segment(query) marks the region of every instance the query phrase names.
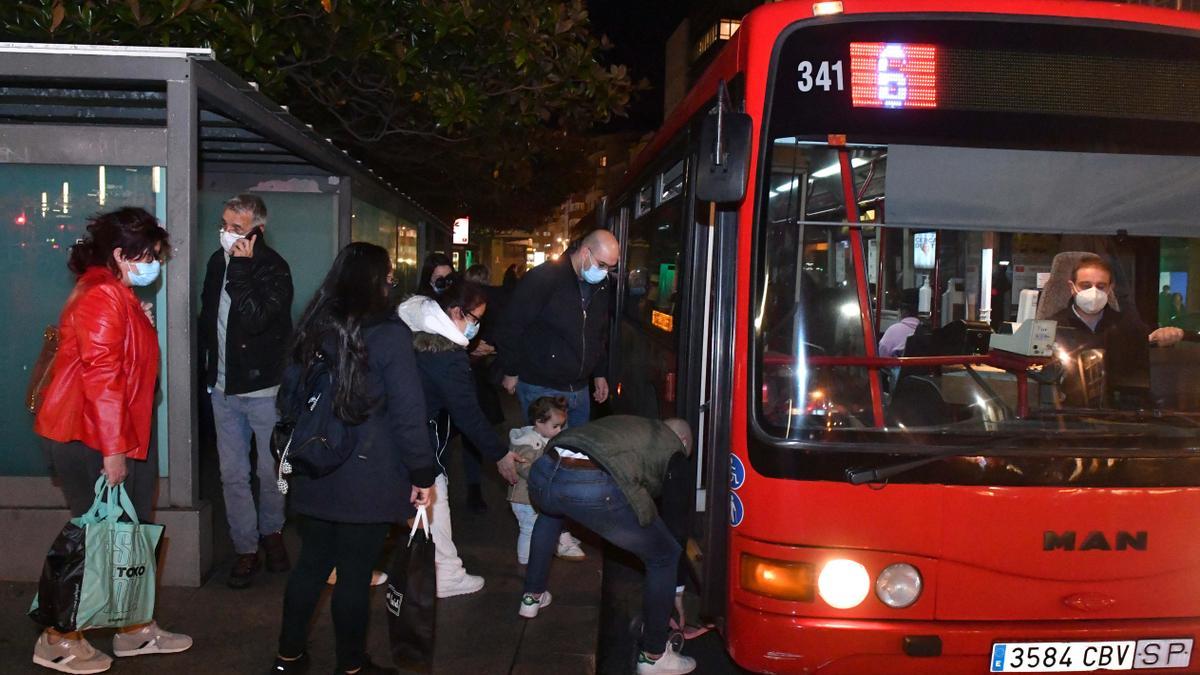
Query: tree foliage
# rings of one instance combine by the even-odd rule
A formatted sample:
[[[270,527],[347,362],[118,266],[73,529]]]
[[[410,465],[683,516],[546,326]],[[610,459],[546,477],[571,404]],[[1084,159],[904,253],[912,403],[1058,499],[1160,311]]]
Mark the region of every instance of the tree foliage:
[[[599,59],[608,43],[591,35],[582,0],[262,0],[18,0],[9,4],[0,24],[9,39],[74,43],[211,47],[220,60],[322,131],[445,216],[463,209],[518,225],[532,219],[587,181],[579,135],[625,110],[635,89],[624,66],[604,66]]]

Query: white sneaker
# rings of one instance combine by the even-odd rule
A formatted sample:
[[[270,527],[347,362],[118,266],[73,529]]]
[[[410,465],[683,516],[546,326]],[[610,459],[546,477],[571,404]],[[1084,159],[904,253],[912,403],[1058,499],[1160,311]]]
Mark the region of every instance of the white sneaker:
[[[650,661],[644,651],[638,653],[637,670],[638,675],[682,675],[692,672],[697,666],[695,659],[680,654],[672,649],[669,642],[665,651],[656,661]]]
[[[107,671],[111,666],[112,658],[96,649],[85,639],[74,640],[63,637],[55,641],[51,640],[49,633],[44,631],[35,644],[32,660],[35,664],[64,673],[91,674]]]
[[[569,532],[563,531],[560,537],[555,555],[560,559],[573,562],[586,560],[586,555],[580,545],[580,541],[572,536]]]
[[[550,592],[546,591],[538,595],[527,593],[523,595],[519,611],[519,615],[524,618],[531,619],[536,617],[541,609],[547,607],[551,604],[552,598]]]
[[[152,622],[141,629],[137,631],[127,633],[117,632],[113,637],[113,653],[118,657],[125,657],[150,654],[165,654],[182,652],[191,648],[193,643],[192,638],[186,635],[173,633],[161,629],[156,622]]]
[[[483,577],[464,573],[453,581],[443,582],[440,578],[437,582],[437,598],[442,599],[462,595],[472,594],[481,590],[484,586],[484,581]]]

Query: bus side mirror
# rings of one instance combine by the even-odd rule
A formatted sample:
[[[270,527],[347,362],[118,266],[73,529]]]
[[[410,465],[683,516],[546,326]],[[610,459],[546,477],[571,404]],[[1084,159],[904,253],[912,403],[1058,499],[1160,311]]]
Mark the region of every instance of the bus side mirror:
[[[704,119],[700,134],[699,157],[697,169],[696,196],[699,200],[707,202],[728,203],[741,201],[745,197],[747,183],[753,121],[747,113],[724,112],[720,115],[710,114]]]

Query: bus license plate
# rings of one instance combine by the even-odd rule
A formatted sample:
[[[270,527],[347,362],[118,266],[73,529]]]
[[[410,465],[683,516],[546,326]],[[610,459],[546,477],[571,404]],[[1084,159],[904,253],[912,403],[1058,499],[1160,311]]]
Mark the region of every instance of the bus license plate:
[[[990,672],[1017,673],[1046,672],[1081,672],[1101,670],[1119,670],[1185,668],[1189,666],[1193,643],[1191,638],[1174,639],[1152,639],[1132,641],[996,643],[993,647]]]

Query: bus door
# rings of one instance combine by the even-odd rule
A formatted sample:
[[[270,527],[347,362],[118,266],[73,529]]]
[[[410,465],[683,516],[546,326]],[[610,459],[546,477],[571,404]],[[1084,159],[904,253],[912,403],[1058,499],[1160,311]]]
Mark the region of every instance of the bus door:
[[[637,193],[628,222],[619,234],[624,255],[618,282],[619,300],[615,334],[609,352],[616,357],[612,365],[615,376],[613,410],[618,413],[639,415],[659,419],[678,416],[679,361],[678,356],[685,298],[681,295],[683,271],[681,264],[685,240],[684,211],[681,198],[685,162],[681,159],[660,173],[654,173]]]
[[[695,430],[693,490],[692,516],[685,554],[694,576],[698,580],[702,616],[723,616],[727,565],[728,499],[730,480],[730,422],[732,414],[732,373],[733,355],[736,240],[736,211],[720,211],[711,203],[693,201],[691,220],[694,224],[689,267],[691,278],[689,314],[694,317],[684,349],[689,363],[687,388],[681,392],[688,418]]]

